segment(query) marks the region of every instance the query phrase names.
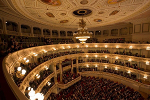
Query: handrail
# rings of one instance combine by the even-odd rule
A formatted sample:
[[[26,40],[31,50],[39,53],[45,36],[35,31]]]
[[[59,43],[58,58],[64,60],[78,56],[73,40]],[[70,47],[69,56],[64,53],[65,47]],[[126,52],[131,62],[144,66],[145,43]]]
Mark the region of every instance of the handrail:
[[[126,78],[122,76],[110,73],[105,72],[91,71],[83,71],[85,72],[80,72],[81,75],[86,76],[93,76],[106,78],[111,80],[116,81],[125,85],[131,87],[136,90],[139,91],[146,93],[146,94],[150,94],[149,90],[150,92],[150,85],[147,85],[136,81],[128,78]]]
[[[65,89],[69,87],[77,82],[81,80],[81,74],[80,76],[71,81],[66,84],[62,84],[58,83],[57,86],[62,89]]]

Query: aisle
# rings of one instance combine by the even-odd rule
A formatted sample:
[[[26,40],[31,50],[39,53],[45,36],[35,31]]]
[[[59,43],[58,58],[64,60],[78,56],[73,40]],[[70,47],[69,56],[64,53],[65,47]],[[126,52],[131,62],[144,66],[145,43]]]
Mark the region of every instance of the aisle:
[[[10,88],[9,87],[7,83],[3,74],[2,65],[2,61],[4,57],[0,57],[0,68],[1,66],[0,73],[0,100],[17,100],[14,95]]]

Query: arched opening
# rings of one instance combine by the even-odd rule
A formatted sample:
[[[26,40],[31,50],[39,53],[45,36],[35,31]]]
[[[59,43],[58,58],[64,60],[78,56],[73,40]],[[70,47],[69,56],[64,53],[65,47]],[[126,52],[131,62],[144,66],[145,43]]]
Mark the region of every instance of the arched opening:
[[[48,29],[43,29],[43,34],[46,35],[50,35],[50,30]]]
[[[109,30],[104,30],[103,32],[103,36],[108,36],[109,34]]]
[[[58,31],[56,30],[52,30],[52,36],[54,37],[58,37]]]
[[[14,22],[8,21],[6,21],[6,27],[8,31],[13,31],[18,32],[18,24]]]
[[[67,31],[67,36],[73,36],[73,32],[71,31]]]
[[[99,30],[97,31],[95,31],[95,36],[101,35],[101,31]]]
[[[33,34],[41,34],[41,29],[37,27],[33,27]]]
[[[31,33],[31,29],[30,26],[26,25],[21,25],[21,32],[24,33]]]
[[[118,29],[112,29],[111,32],[111,36],[117,36],[118,34]]]
[[[64,31],[60,31],[60,36],[66,36],[66,32]]]

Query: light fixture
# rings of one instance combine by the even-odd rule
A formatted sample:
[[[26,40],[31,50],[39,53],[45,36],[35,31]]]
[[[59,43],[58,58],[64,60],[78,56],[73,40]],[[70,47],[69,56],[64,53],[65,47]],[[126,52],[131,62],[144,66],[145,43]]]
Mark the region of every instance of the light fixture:
[[[149,61],[146,61],[146,65],[149,65]]]
[[[105,49],[106,48],[109,46],[105,45]]]
[[[32,87],[30,91],[28,94],[30,96],[30,100],[44,100],[44,95],[41,93],[36,93],[35,95],[35,92]]]
[[[132,59],[130,57],[128,61],[132,61]]]
[[[85,56],[88,57],[88,55]]]
[[[118,70],[117,66],[116,68],[115,66],[115,70]]]
[[[44,50],[43,49],[44,53],[45,53],[48,51]]]
[[[21,72],[22,75],[25,75],[26,71],[24,68]]]
[[[96,54],[95,57],[98,57]]]
[[[48,68],[49,67],[45,66],[45,69],[48,70]]]
[[[130,46],[129,49],[132,49],[134,47]]]
[[[89,65],[86,66],[89,67]]]
[[[47,82],[47,85],[50,86],[52,84],[49,82]]]
[[[53,50],[56,50],[54,47]]]
[[[96,44],[95,47],[98,47]]]
[[[40,75],[38,74],[36,74],[36,78],[39,79],[40,77]]]
[[[96,64],[95,67],[98,67]]]
[[[145,74],[143,78],[147,79],[147,74],[146,76]]]
[[[5,23],[7,23],[6,21]]]
[[[105,68],[107,68],[107,65],[105,65]]]
[[[25,58],[27,57],[23,58],[25,60],[28,58]]]
[[[68,48],[71,48],[69,45]]]
[[[28,87],[28,90],[31,90],[31,87]]]
[[[150,50],[150,47],[147,47],[146,50]]]
[[[129,69],[127,73],[131,73],[131,71]]]
[[[92,32],[88,32],[87,29],[86,27],[85,29],[86,23],[83,19],[83,16],[81,20],[80,18],[79,27],[77,33],[73,33],[73,37],[76,37],[74,38],[79,39],[80,43],[83,43],[81,44],[85,43],[86,40],[91,37],[93,33]]]
[[[116,47],[117,48],[119,48],[118,44]]]
[[[79,48],[79,45],[77,45],[77,48]]]
[[[88,47],[88,45],[85,46]]]
[[[114,58],[117,59],[118,59],[118,57]]]
[[[107,58],[107,56],[104,57]]]
[[[18,66],[17,71],[21,71],[21,69],[23,68],[19,67]]]
[[[65,49],[63,46],[62,49]]]
[[[30,60],[26,60],[26,63],[30,62],[28,61]]]

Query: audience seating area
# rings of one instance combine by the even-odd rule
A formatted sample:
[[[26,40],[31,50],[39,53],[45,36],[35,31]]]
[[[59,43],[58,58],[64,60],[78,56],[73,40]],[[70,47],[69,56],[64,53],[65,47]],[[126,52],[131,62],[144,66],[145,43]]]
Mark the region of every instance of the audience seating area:
[[[50,95],[47,100],[144,100],[144,99],[140,93],[136,91],[129,87],[124,86],[126,85],[120,84],[118,83],[113,81],[102,78],[96,77],[82,77],[81,81],[80,81],[72,86],[66,89],[61,91],[59,94],[53,94],[55,93],[50,94]]]

